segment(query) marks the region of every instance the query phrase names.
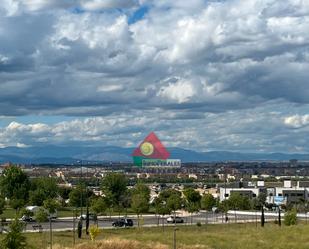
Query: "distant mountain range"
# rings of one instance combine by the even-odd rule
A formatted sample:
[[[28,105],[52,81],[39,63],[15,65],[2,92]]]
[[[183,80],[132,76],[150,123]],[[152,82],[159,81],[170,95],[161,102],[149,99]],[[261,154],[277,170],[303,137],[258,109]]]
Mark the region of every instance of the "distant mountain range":
[[[39,147],[28,147],[26,148],[10,147],[0,149],[0,162],[27,163],[33,163],[37,164],[42,163],[58,163],[69,164],[76,163],[80,160],[87,162],[132,162],[131,154],[135,148],[125,148],[112,146],[104,147],[60,146],[41,146]],[[291,159],[295,159],[309,161],[309,154],[296,154],[274,153],[246,153],[222,151],[200,152],[178,148],[168,148],[171,154],[171,158],[180,159],[184,162],[204,162],[227,161],[286,161]]]

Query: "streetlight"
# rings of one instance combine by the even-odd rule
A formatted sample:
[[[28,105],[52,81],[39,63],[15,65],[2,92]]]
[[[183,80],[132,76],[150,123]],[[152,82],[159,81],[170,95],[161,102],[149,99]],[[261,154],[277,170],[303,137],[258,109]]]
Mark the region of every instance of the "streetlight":
[[[88,193],[88,166],[86,169],[86,233],[88,236],[89,232],[89,208]]]
[[[264,207],[262,204],[261,209],[261,226],[264,227],[265,221],[264,211]]]
[[[278,224],[281,228],[281,210],[279,204],[278,207]]]
[[[164,217],[166,209],[166,201],[162,201],[163,210],[163,212],[164,210],[162,219],[163,233],[164,231],[164,225],[165,217]]]
[[[83,214],[83,185],[82,187],[83,179],[83,173],[82,166],[83,168],[82,160],[79,160],[81,161],[77,161],[79,162],[81,167],[80,170],[80,176],[81,192],[80,204],[81,208],[80,210],[81,214],[81,218]]]
[[[73,211],[73,217],[72,215],[73,219],[73,248],[75,245],[75,226],[76,212],[76,208],[74,208]]]

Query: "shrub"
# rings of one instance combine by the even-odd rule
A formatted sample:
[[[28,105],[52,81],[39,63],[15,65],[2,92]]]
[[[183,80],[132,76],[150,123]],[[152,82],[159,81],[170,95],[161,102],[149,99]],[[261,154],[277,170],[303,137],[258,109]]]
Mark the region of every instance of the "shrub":
[[[297,213],[295,209],[294,209],[290,211],[287,211],[284,216],[284,223],[286,226],[295,225],[296,225],[297,221]]]
[[[99,227],[95,225],[91,225],[89,230],[91,239],[93,241],[95,241],[96,237],[99,235],[100,231]]]
[[[201,222],[197,222],[196,225],[199,227],[202,225]]]
[[[1,245],[0,248],[5,249],[26,249],[27,247],[26,238],[22,233],[22,232],[24,228],[24,224],[17,219],[16,219],[14,220],[13,220],[9,227],[9,231],[10,230],[6,235],[5,238],[1,241]]]

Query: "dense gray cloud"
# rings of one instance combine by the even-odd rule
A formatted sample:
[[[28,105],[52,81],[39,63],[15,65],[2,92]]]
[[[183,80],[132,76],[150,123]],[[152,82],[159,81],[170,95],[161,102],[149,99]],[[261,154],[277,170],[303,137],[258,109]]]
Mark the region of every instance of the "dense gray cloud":
[[[307,126],[308,118],[304,108],[309,104],[308,70],[309,56],[308,48],[309,8],[307,1],[251,0],[211,1],[197,0],[191,1],[111,0],[71,0],[67,1],[33,0],[5,0],[0,7],[0,116],[40,115],[97,116],[89,119],[77,118],[74,124],[60,122],[50,125],[11,123],[12,127],[8,126],[2,128],[1,135],[3,145],[35,143],[46,141],[52,143],[70,141],[74,138],[80,141],[113,141],[108,134],[122,134],[123,144],[129,144],[133,134],[153,129],[160,131],[173,146],[176,140],[185,147],[196,147],[202,149],[309,151],[308,147],[289,136],[302,134]],[[110,132],[104,121],[124,118],[125,127],[115,126]],[[250,113],[255,113],[254,122],[241,128],[236,122],[247,120]],[[146,128],[145,124],[129,122],[137,117],[153,125]],[[65,135],[57,130],[61,124],[69,128]],[[78,135],[74,133],[74,125],[85,132]],[[98,127],[102,130],[98,134],[86,135]],[[131,21],[143,7],[145,12]],[[211,130],[205,137],[203,131],[207,128]],[[35,133],[38,127],[45,132]],[[89,126],[90,131],[84,130],[83,126]],[[267,136],[273,132],[271,142]],[[239,127],[235,131],[230,124]],[[287,146],[288,139],[294,143]],[[271,115],[273,111],[280,114]]]

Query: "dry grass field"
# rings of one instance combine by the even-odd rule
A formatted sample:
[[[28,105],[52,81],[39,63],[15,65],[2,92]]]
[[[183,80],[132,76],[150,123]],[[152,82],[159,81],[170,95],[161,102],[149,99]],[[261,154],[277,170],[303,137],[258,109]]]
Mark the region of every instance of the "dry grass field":
[[[177,249],[197,249],[201,248],[210,249],[301,249],[305,249],[309,248],[309,225],[303,224],[288,227],[284,226],[280,227],[274,224],[269,223],[263,228],[254,226],[256,224],[239,224],[196,226],[179,226],[177,232]],[[74,249],[166,249],[173,248],[173,227],[165,227],[164,232],[161,226],[154,228],[113,229],[102,230],[96,242],[92,242],[89,238],[85,236],[80,240],[76,238],[76,244]],[[48,248],[48,233],[33,233],[27,235],[27,240],[29,244],[29,248],[38,249]],[[54,243],[54,249],[66,248],[73,249],[73,241],[72,232],[54,233],[53,239]]]

